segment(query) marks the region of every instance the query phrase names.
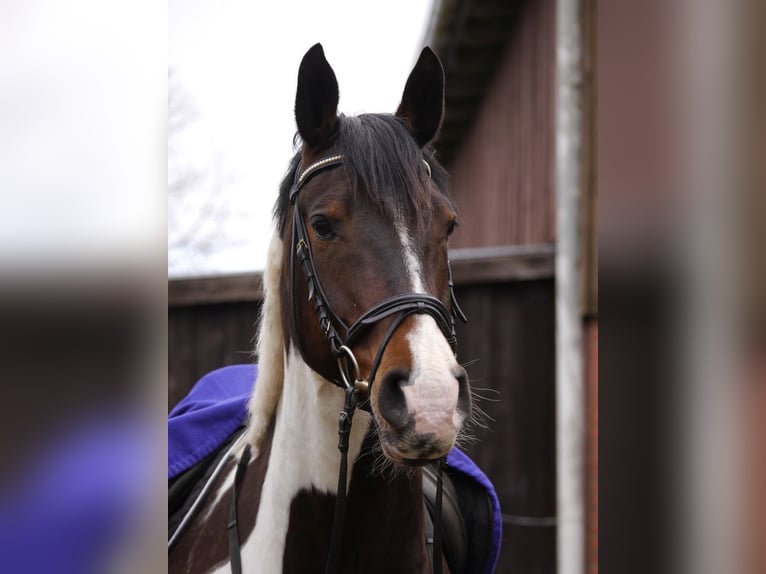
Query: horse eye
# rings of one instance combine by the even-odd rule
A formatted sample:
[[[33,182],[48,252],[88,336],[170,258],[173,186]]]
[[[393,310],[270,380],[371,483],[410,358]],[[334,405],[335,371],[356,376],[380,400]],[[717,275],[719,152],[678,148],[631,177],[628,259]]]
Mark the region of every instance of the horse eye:
[[[331,225],[328,220],[323,217],[317,217],[313,219],[311,224],[316,234],[317,238],[322,239],[328,239],[334,237],[334,231]]]
[[[449,237],[454,231],[457,226],[457,221],[453,219],[448,222],[447,231],[447,236]]]

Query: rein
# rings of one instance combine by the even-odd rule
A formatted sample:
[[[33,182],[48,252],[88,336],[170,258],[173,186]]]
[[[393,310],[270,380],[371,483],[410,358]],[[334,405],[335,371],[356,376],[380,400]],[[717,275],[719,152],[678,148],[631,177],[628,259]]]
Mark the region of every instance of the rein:
[[[344,155],[332,155],[315,162],[302,171],[298,169],[289,197],[294,210],[293,218],[290,277],[291,321],[296,344],[302,357],[306,356],[298,335],[295,305],[296,300],[295,277],[296,261],[302,270],[320,327],[338,363],[339,377],[328,379],[345,392],[344,408],[340,414],[338,427],[340,459],[338,486],[329,554],[326,565],[326,574],[335,574],[339,562],[346,509],[349,437],[354,413],[357,407],[369,410],[369,401],[358,401],[361,392],[369,394],[385,349],[398,328],[407,317],[414,314],[427,314],[433,317],[455,353],[456,350],[455,318],[467,321],[455,298],[451,269],[447,262],[451,311],[436,297],[423,293],[403,294],[388,298],[370,308],[349,326],[334,312],[320,283],[311,252],[308,234],[299,206],[298,195],[303,186],[317,174],[341,166],[344,160]],[[366,331],[382,320],[392,316],[396,316],[386,333],[373,361],[368,382],[362,379],[357,361],[351,347]],[[237,521],[237,493],[250,457],[249,447],[243,453],[237,467],[230,508],[229,533],[229,545],[230,561],[233,574],[241,574],[241,558]],[[438,471],[434,537],[433,570],[435,574],[442,574],[441,545],[441,525],[442,461],[438,461]],[[423,159],[429,178],[431,174],[430,165]],[[341,337],[336,326],[346,335]]]

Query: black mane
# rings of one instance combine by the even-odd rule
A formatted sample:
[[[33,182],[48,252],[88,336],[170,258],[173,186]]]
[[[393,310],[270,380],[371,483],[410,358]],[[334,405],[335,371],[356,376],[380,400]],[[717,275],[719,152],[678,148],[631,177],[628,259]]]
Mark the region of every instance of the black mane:
[[[429,177],[421,159],[426,159],[431,167],[432,177],[438,188],[445,192],[447,181],[447,172],[436,162],[432,148],[420,149],[402,119],[390,114],[363,114],[351,117],[339,116],[337,131],[326,155],[341,154],[345,156],[344,167],[348,185],[356,192],[366,194],[392,218],[398,218],[408,213],[414,213],[418,223],[422,224],[430,212],[431,201],[422,180]],[[279,196],[274,211],[279,233],[283,232],[286,214],[289,206],[289,194],[295,180],[301,155],[299,150],[290,162],[288,171],[280,186]]]

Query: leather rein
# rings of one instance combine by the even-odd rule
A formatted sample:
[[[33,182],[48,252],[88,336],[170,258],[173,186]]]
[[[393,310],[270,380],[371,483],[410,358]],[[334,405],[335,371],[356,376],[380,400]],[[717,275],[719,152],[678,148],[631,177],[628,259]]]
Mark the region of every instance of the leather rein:
[[[321,286],[311,252],[308,233],[299,206],[298,195],[303,186],[317,174],[341,166],[344,161],[343,155],[332,155],[315,162],[303,170],[298,167],[289,199],[294,211],[291,244],[290,290],[292,330],[297,347],[305,361],[306,356],[298,335],[296,311],[296,267],[300,266],[323,334],[338,362],[338,376],[328,380],[345,391],[344,407],[339,417],[338,446],[341,456],[338,480],[338,488],[330,546],[325,572],[331,574],[336,572],[340,555],[345,517],[349,438],[354,413],[357,407],[369,410],[369,400],[359,401],[359,393],[369,394],[385,349],[398,328],[407,317],[414,314],[427,314],[433,317],[455,353],[456,350],[455,318],[468,321],[456,301],[450,266],[447,262],[451,310],[447,310],[439,299],[424,293],[403,294],[388,298],[370,308],[349,327],[333,310]],[[357,361],[350,347],[367,331],[381,320],[395,316],[377,351],[367,381],[362,379]],[[241,485],[250,457],[250,446],[247,445],[238,463],[232,493],[228,528],[230,562],[233,574],[241,574],[241,557],[237,518],[237,492]],[[439,461],[434,532],[433,570],[435,574],[441,574],[441,524],[442,461]],[[429,178],[431,174],[430,165],[423,159]],[[338,327],[345,334],[342,338],[338,331]]]

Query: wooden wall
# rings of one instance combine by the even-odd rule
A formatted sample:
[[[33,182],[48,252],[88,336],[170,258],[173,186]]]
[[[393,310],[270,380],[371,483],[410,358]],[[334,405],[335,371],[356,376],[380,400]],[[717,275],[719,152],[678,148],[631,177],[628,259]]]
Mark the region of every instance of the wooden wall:
[[[170,307],[168,315],[168,404],[169,410],[188,393],[192,386],[203,374],[227,365],[253,362],[256,358],[254,354],[256,328],[261,306],[261,301],[241,301],[209,304],[200,304]]]
[[[480,431],[481,441],[470,453],[496,484],[504,514],[503,550],[497,573],[554,573],[556,569],[556,526],[554,284],[552,279],[547,282],[519,283],[473,288],[465,297],[473,319],[482,326],[482,331],[461,337],[461,360],[481,359],[470,370],[475,386],[487,386],[500,392],[500,402],[485,405],[494,419],[491,431]],[[555,244],[555,0],[534,0],[519,3],[499,65],[474,118],[450,163],[453,195],[459,208],[462,224],[451,244],[463,248],[516,245]]]
[[[491,417],[487,429],[477,428],[475,434],[479,441],[466,450],[492,480],[497,490],[504,518],[502,549],[497,574],[539,574],[556,572],[555,442],[554,283],[548,280],[490,285],[476,285],[458,290],[461,304],[470,321],[459,330],[459,360],[466,365],[475,392],[488,398],[477,403]]]
[[[457,201],[464,224],[455,235],[453,244],[458,247],[553,243],[555,239],[554,178],[555,0],[523,1],[509,33],[509,39],[499,67],[474,120],[450,165],[453,176],[453,194]]]

